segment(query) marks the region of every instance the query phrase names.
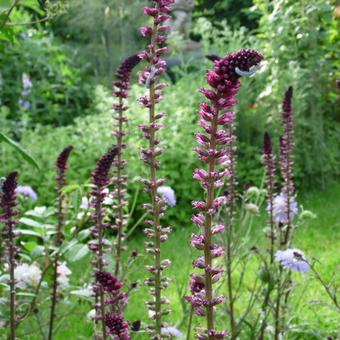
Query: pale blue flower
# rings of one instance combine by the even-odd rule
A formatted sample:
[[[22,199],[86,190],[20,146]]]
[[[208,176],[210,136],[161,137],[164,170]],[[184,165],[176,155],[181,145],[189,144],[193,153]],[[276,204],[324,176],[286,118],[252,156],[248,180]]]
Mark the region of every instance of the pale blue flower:
[[[171,206],[175,206],[176,204],[176,199],[174,190],[171,187],[167,186],[161,186],[157,188],[157,192],[161,197],[164,202]]]
[[[26,197],[32,199],[30,200],[36,201],[38,197],[37,193],[32,189],[33,188],[27,185],[23,186],[21,186],[19,185],[15,190],[17,194],[20,194]]]
[[[162,334],[166,336],[174,337],[178,337],[179,338],[183,336],[183,335],[177,328],[173,327],[163,327],[161,331]]]
[[[295,248],[292,249],[280,250],[276,252],[275,257],[276,261],[277,261],[281,264],[283,268],[288,269],[299,272],[304,273],[308,271],[310,266],[309,265],[306,260],[304,253],[300,250]]]
[[[288,219],[287,196],[285,193],[281,193],[273,198],[273,218],[276,223],[288,224]],[[298,205],[294,197],[290,197],[290,220],[291,224],[294,220],[294,219],[298,212]],[[269,204],[267,210],[269,212],[271,208]]]

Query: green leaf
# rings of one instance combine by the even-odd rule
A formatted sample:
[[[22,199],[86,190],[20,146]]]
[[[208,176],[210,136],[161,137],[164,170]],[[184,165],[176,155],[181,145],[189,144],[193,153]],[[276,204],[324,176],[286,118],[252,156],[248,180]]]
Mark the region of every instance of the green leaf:
[[[66,256],[69,262],[74,262],[78,261],[84,257],[89,253],[89,249],[87,245],[82,244],[78,244],[69,249],[71,250],[69,250],[66,255]]]
[[[20,222],[21,223],[31,227],[39,228],[40,229],[44,229],[44,225],[34,220],[27,218],[24,217],[19,220]]]
[[[0,142],[4,142],[8,144],[14,148],[18,153],[20,153],[23,158],[29,163],[35,167],[39,170],[40,168],[38,164],[35,160],[28,152],[25,148],[24,148],[18,143],[7,136],[0,132]]]
[[[41,238],[42,236],[38,233],[32,230],[18,229],[20,230],[16,230],[21,234],[19,235],[27,235],[39,237]]]

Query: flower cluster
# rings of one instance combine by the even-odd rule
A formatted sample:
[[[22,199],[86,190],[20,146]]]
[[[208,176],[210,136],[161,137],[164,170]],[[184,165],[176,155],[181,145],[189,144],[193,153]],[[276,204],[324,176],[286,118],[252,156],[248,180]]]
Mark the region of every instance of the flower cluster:
[[[114,133],[116,140],[116,144],[119,151],[116,158],[113,163],[115,176],[111,179],[115,186],[114,191],[111,197],[117,201],[114,207],[115,211],[112,217],[113,217],[115,222],[113,228],[117,230],[116,250],[115,253],[116,260],[115,267],[115,275],[118,275],[120,270],[120,261],[122,246],[122,242],[125,235],[123,230],[127,225],[127,216],[124,211],[128,203],[126,198],[127,176],[123,172],[127,162],[122,158],[122,153],[126,146],[124,139],[125,134],[124,130],[124,126],[127,122],[127,117],[123,114],[128,108],[124,102],[124,99],[128,97],[129,84],[132,71],[139,63],[141,60],[137,53],[127,58],[119,67],[116,73],[117,81],[113,82],[114,89],[113,94],[117,99],[113,106],[116,113],[113,118],[117,121]]]
[[[16,283],[16,286],[21,289],[25,289],[29,287],[36,287],[41,279],[42,273],[39,267],[35,264],[30,264],[24,263],[17,266],[14,271],[14,275]]]
[[[276,252],[275,257],[276,261],[277,261],[281,264],[283,268],[304,273],[308,271],[310,267],[306,259],[304,254],[301,250],[293,248],[295,249],[287,249],[282,251],[280,250]]]
[[[204,273],[200,275],[193,275],[190,283],[191,296],[184,297],[193,305],[196,314],[206,316],[208,327],[196,336],[200,339],[217,339],[226,337],[226,331],[219,332],[215,330],[214,321],[215,306],[224,301],[224,296],[216,296],[212,285],[218,281],[222,274],[222,268],[213,265],[213,260],[223,255],[224,249],[212,240],[214,235],[224,231],[224,225],[214,225],[213,219],[219,209],[227,203],[229,198],[225,196],[216,197],[216,188],[222,187],[226,178],[232,175],[233,170],[231,153],[229,146],[234,143],[233,126],[235,115],[230,109],[236,102],[236,95],[240,87],[239,75],[237,70],[248,71],[259,64],[263,58],[261,54],[253,50],[243,50],[229,54],[225,58],[216,59],[214,63],[214,69],[207,72],[207,81],[211,88],[204,88],[200,91],[211,102],[201,104],[198,123],[205,132],[196,134],[196,139],[200,146],[195,148],[201,160],[207,165],[207,169],[195,169],[193,177],[199,181],[206,194],[206,201],[193,201],[193,207],[199,211],[193,218],[194,223],[200,227],[202,234],[193,234],[191,240],[192,246],[199,250],[204,252],[204,256],[199,257],[192,263],[195,268],[203,269]]]
[[[164,184],[164,180],[157,178],[157,169],[161,166],[157,159],[164,151],[160,145],[160,141],[156,136],[157,131],[164,127],[158,122],[165,114],[156,112],[156,104],[159,103],[163,96],[162,90],[166,87],[166,84],[158,81],[159,76],[165,73],[166,62],[161,57],[167,52],[167,48],[164,44],[166,37],[166,32],[171,28],[164,23],[169,19],[170,6],[176,1],[173,0],[152,0],[152,7],[144,7],[144,14],[150,17],[152,25],[141,27],[140,31],[141,35],[149,40],[146,50],[139,53],[139,57],[145,61],[147,65],[139,75],[139,83],[148,89],[148,94],[139,98],[139,103],[149,110],[149,123],[140,126],[145,138],[149,142],[148,149],[141,149],[141,155],[144,162],[149,166],[150,172],[150,178],[141,180],[146,186],[145,191],[151,194],[151,204],[145,204],[144,207],[150,214],[152,218],[146,221],[148,226],[145,230],[146,235],[153,240],[150,242],[146,242],[146,251],[154,256],[154,264],[146,266],[147,269],[153,276],[146,280],[146,284],[151,287],[151,293],[154,297],[151,301],[147,302],[150,318],[155,320],[155,326],[148,327],[148,331],[153,338],[158,339],[165,337],[161,334],[162,322],[162,316],[168,314],[169,310],[162,310],[162,304],[168,303],[168,300],[162,296],[162,290],[168,286],[168,279],[162,275],[163,270],[171,264],[169,260],[161,260],[161,242],[166,240],[171,229],[162,227],[160,221],[166,207],[166,203],[174,204],[174,197],[167,201],[165,196],[156,191]]]
[[[128,297],[127,294],[120,292],[123,285],[118,278],[107,272],[103,271],[96,272],[96,281],[100,286],[105,293],[107,297],[104,302],[106,306],[110,306],[111,311],[104,314],[104,321],[110,335],[112,335],[115,339],[128,340],[130,339],[129,332],[129,325],[127,321],[126,322],[122,313],[123,308],[126,306]]]

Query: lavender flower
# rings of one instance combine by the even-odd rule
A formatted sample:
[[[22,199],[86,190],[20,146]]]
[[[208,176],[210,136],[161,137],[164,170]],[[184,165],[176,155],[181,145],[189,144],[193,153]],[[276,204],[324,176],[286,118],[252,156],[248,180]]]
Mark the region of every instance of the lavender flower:
[[[213,265],[213,259],[223,255],[224,249],[212,240],[213,234],[221,232],[225,229],[213,225],[213,218],[221,207],[227,203],[226,196],[216,197],[216,188],[223,186],[226,178],[230,178],[232,192],[235,185],[234,174],[235,159],[234,155],[235,149],[234,145],[235,137],[233,133],[235,114],[230,109],[236,102],[235,97],[240,87],[239,74],[236,69],[248,71],[254,66],[258,65],[263,58],[261,54],[253,50],[241,50],[214,61],[214,69],[207,72],[207,81],[211,89],[204,88],[200,90],[210,103],[203,103],[199,113],[200,119],[198,123],[203,129],[205,133],[196,133],[196,139],[200,146],[195,148],[200,158],[206,165],[206,169],[195,169],[193,178],[198,180],[205,191],[206,201],[194,201],[192,206],[200,212],[192,218],[205,234],[192,236],[192,245],[199,250],[204,251],[204,255],[193,262],[193,266],[204,270],[204,274],[192,277],[191,292],[193,296],[185,298],[193,305],[195,314],[206,316],[207,328],[201,333],[197,334],[198,339],[214,339],[226,337],[226,331],[219,332],[215,330],[215,306],[224,301],[224,296],[216,297],[213,288],[213,283],[219,280],[222,269]],[[198,292],[192,287],[202,287]],[[231,197],[235,196],[231,191]]]
[[[280,250],[276,252],[275,257],[276,261],[277,261],[281,264],[283,268],[288,269],[299,272],[304,273],[308,271],[310,266],[306,260],[304,253],[301,250],[293,248],[294,249],[287,249],[282,251]]]
[[[36,201],[38,197],[36,192],[32,189],[33,188],[27,185],[23,186],[21,186],[19,185],[16,190],[16,194],[20,194],[24,196],[25,197],[29,198],[34,201]]]
[[[30,79],[28,74],[24,73],[22,75],[22,87],[21,96],[18,101],[19,106],[23,107],[25,110],[29,110],[29,109],[31,105],[30,101],[26,99],[30,94],[31,93],[31,89],[33,85]]]
[[[291,196],[290,203],[290,207],[288,208],[287,205],[287,194],[285,193],[281,193],[273,198],[273,206],[269,205],[268,205],[267,209],[269,213],[270,212],[272,208],[274,222],[278,223],[287,224],[288,222],[288,209],[289,209],[290,213],[289,216],[290,220],[290,223],[293,223],[294,219],[298,212],[298,206],[296,201],[293,196],[292,198]]]
[[[175,206],[176,204],[176,199],[174,190],[171,187],[167,186],[161,186],[157,188],[157,192],[161,197],[164,202],[171,206]]]
[[[116,140],[116,144],[119,151],[116,160],[113,162],[115,177],[112,178],[112,182],[116,184],[112,197],[116,200],[116,208],[113,217],[116,224],[112,227],[117,230],[117,237],[115,251],[116,262],[115,263],[115,275],[119,275],[122,247],[122,243],[125,236],[124,229],[127,225],[128,216],[125,212],[128,202],[126,198],[127,176],[123,171],[127,163],[123,158],[122,152],[126,147],[124,140],[125,133],[124,130],[124,126],[127,122],[127,119],[124,113],[128,108],[124,102],[124,101],[128,96],[130,78],[133,68],[137,66],[141,59],[136,53],[126,59],[119,67],[116,74],[118,80],[113,83],[114,88],[113,95],[117,98],[117,102],[114,103],[113,108],[117,114],[113,117],[117,122],[114,133]]]
[[[175,337],[179,338],[183,336],[183,335],[177,328],[168,326],[169,327],[163,327],[162,330],[162,334],[168,337]]]
[[[146,187],[145,191],[151,194],[151,204],[145,204],[144,207],[150,214],[153,217],[147,221],[148,228],[144,229],[146,234],[153,242],[148,242],[146,251],[154,257],[154,264],[146,267],[153,276],[146,281],[151,288],[151,292],[154,297],[152,301],[147,302],[149,309],[149,314],[155,321],[155,326],[147,327],[152,338],[158,339],[162,338],[161,330],[162,326],[162,316],[168,314],[169,310],[163,310],[161,305],[166,303],[167,299],[162,296],[162,290],[168,286],[168,279],[162,275],[163,270],[167,267],[169,261],[165,260],[161,261],[161,242],[166,240],[171,228],[162,228],[160,218],[163,214],[165,210],[164,202],[157,196],[157,188],[164,184],[164,180],[157,177],[157,169],[161,166],[157,158],[164,150],[160,145],[160,141],[156,136],[157,131],[161,129],[163,125],[158,122],[165,114],[156,112],[156,104],[159,103],[163,96],[163,90],[167,85],[158,81],[159,76],[165,73],[166,62],[161,57],[167,52],[167,48],[164,44],[166,37],[165,33],[171,28],[164,23],[171,17],[169,16],[170,6],[176,1],[172,0],[152,0],[152,7],[144,7],[144,13],[152,19],[152,26],[145,26],[140,29],[140,33],[149,40],[146,50],[140,53],[139,57],[148,63],[147,65],[139,75],[139,83],[148,89],[148,94],[139,99],[139,103],[149,110],[149,122],[140,126],[145,138],[149,142],[148,148],[140,150],[144,162],[148,165],[150,172],[150,178],[142,180]]]
[[[4,253],[0,256],[8,263],[10,279],[9,283],[10,289],[10,339],[13,340],[16,338],[16,298],[15,273],[16,263],[15,259],[18,253],[18,249],[15,244],[15,227],[18,223],[15,217],[19,213],[16,209],[16,198],[17,176],[17,172],[12,172],[7,176],[2,185],[0,205],[2,212],[0,216],[1,221],[4,225],[1,231],[2,233],[0,240],[0,248],[2,251],[2,240],[6,240],[6,247]]]

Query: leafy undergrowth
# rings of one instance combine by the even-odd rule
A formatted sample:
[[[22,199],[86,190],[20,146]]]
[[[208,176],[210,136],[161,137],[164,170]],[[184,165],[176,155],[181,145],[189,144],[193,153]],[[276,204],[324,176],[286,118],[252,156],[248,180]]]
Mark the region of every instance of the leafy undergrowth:
[[[317,266],[318,270],[327,280],[331,279],[334,272],[339,269],[340,247],[340,240],[337,236],[340,227],[339,212],[340,184],[335,184],[320,192],[312,192],[304,194],[300,200],[305,208],[311,210],[318,216],[296,232],[294,245],[304,251],[309,259],[316,258],[319,262]],[[332,307],[328,298],[320,284],[313,279],[311,274],[302,275],[294,273],[293,277],[295,286],[291,302],[292,310],[290,314],[290,330],[288,339],[324,339],[328,336],[336,336],[340,322],[340,316]],[[187,226],[178,226],[163,248],[163,256],[171,259],[172,265],[168,272],[168,276],[172,277],[172,282],[166,294],[171,302],[172,313],[168,318],[169,324],[178,328],[184,333],[186,329],[189,308],[182,298],[187,291],[188,280],[191,270],[191,260],[195,257],[189,245],[190,236],[195,230],[189,220]],[[58,315],[62,317],[57,324],[56,340],[73,339],[90,339],[92,334],[92,323],[88,320],[86,315],[92,308],[89,302],[75,298],[59,306]],[[149,297],[148,291],[142,283],[147,274],[143,265],[149,261],[148,257],[143,255],[143,245],[145,240],[143,234],[136,234],[128,243],[128,253],[136,248],[139,252],[139,257],[129,276],[129,281],[139,280],[140,286],[130,297],[129,304],[126,311],[127,318],[132,321],[142,320],[143,325],[147,324],[147,311],[144,303]],[[87,258],[73,268],[73,281],[76,278],[85,284],[90,280],[91,270]],[[21,339],[41,339],[42,335],[36,323],[30,319],[29,323],[24,323],[21,327]],[[255,218],[249,242],[249,248],[255,244],[260,245],[264,220],[264,215]],[[247,296],[247,289],[255,283],[257,274],[256,259],[250,261],[247,273],[247,279],[241,291]],[[48,315],[48,300],[38,307],[44,311],[41,315],[47,319]],[[227,326],[228,321],[225,315],[219,315],[219,324]],[[143,332],[134,334],[133,339],[149,339]],[[251,339],[250,334],[244,333],[241,339]],[[250,316],[255,318],[259,310],[255,309]],[[247,302],[241,299],[240,304]],[[180,209],[179,205],[172,209]],[[226,289],[222,285],[221,290]]]

